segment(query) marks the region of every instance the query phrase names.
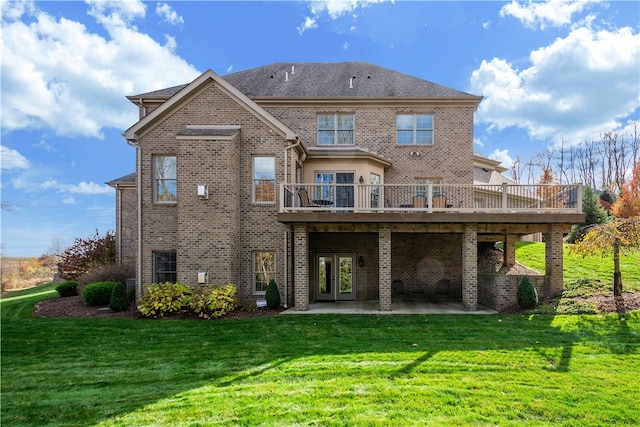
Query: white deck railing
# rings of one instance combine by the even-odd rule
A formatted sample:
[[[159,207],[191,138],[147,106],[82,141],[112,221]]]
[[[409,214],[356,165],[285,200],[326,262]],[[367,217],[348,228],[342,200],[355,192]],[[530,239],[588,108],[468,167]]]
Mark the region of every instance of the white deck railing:
[[[280,184],[280,212],[328,211],[333,212],[461,212],[525,212],[578,213],[582,212],[582,184],[520,185],[448,185],[386,184],[382,185],[360,184],[308,184]]]

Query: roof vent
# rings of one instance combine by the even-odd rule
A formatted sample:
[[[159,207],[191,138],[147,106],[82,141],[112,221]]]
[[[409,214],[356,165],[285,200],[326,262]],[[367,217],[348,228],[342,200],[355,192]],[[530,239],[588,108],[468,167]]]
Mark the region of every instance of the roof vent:
[[[291,68],[291,73],[292,75],[295,74],[295,67],[293,64]]]
[[[353,88],[353,80],[355,79],[355,75],[354,77],[351,77],[349,81],[349,88]]]
[[[289,76],[288,72],[285,72],[285,81],[288,81],[289,80]]]

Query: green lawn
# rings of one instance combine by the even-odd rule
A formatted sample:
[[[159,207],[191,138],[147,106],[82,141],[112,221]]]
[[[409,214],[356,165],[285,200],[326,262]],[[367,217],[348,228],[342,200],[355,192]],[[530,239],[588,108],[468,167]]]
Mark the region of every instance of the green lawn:
[[[613,256],[603,257],[597,255],[584,257],[570,253],[569,249],[570,245],[564,244],[564,282],[568,283],[583,279],[591,279],[613,284]],[[517,242],[516,257],[517,261],[540,272],[545,272],[545,243]],[[621,256],[620,265],[623,282],[623,290],[627,292],[640,292],[640,251],[633,254]]]
[[[30,317],[34,301],[53,296],[50,285],[1,301],[2,331],[2,391],[1,424],[5,426],[59,426],[348,425],[379,426],[434,425],[634,425],[640,418],[640,379],[640,312],[610,316],[392,315],[304,315],[238,320],[214,320],[41,319]]]

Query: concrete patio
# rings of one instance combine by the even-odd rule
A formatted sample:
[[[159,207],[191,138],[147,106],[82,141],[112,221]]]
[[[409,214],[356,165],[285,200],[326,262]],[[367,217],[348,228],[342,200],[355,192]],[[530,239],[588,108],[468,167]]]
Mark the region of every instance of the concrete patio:
[[[386,314],[497,314],[497,311],[483,306],[478,306],[478,311],[465,311],[461,302],[437,303],[439,304],[424,302],[393,302],[391,305],[391,311],[379,311],[379,301],[338,301],[334,302],[320,302],[309,304],[309,311],[298,311],[294,308],[289,308],[280,314]]]

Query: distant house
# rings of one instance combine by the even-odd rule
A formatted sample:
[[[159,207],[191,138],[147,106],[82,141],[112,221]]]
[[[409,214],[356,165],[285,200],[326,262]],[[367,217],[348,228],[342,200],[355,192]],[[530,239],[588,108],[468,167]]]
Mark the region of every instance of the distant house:
[[[209,70],[188,84],[128,97],[140,111],[140,120],[124,132],[125,139],[137,148],[136,173],[108,183],[116,188],[118,259],[136,264],[138,293],[149,282],[177,281],[190,285],[236,283],[241,304],[263,296],[270,278],[276,281],[285,304],[304,311],[314,301],[377,300],[381,310],[390,310],[393,299],[414,295],[432,299],[440,283],[447,282],[449,297],[461,300],[467,310],[476,310],[478,303],[499,308],[515,298],[511,293],[498,301],[478,291],[477,249],[480,242],[505,242],[504,264],[515,263],[515,241],[527,234],[543,232],[546,243],[546,272],[536,283],[543,296],[562,291],[562,236],[572,224],[582,222],[581,203],[568,203],[564,193],[580,198],[581,186],[519,186],[501,175],[500,164],[473,153],[473,114],[482,98],[368,63],[350,62],[342,63],[278,63],[221,76]],[[503,279],[482,287],[501,286]]]

